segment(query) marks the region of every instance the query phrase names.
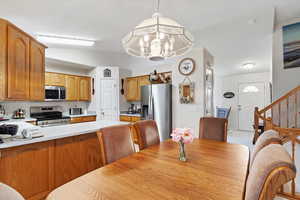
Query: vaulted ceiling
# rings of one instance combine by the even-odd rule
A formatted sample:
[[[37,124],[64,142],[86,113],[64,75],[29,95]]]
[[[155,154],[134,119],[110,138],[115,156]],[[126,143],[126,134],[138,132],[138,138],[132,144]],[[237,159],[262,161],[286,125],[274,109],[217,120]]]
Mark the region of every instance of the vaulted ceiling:
[[[161,13],[176,20],[186,27],[195,37],[197,45],[205,46],[216,57],[216,65],[218,73],[223,74],[238,73],[242,72],[239,67],[241,63],[253,60],[257,65],[256,71],[265,71],[269,69],[271,61],[271,48],[274,13],[274,8],[276,8],[276,23],[281,23],[291,18],[300,17],[300,7],[299,0],[209,0],[161,0]],[[96,46],[89,49],[100,51],[124,53],[121,43],[122,37],[127,33],[136,25],[146,18],[152,15],[155,3],[151,0],[64,0],[51,0],[46,1],[30,0],[23,1],[17,0],[2,0],[0,4],[0,17],[8,19],[26,31],[34,35],[38,33],[76,36],[85,38],[89,38],[97,40]]]

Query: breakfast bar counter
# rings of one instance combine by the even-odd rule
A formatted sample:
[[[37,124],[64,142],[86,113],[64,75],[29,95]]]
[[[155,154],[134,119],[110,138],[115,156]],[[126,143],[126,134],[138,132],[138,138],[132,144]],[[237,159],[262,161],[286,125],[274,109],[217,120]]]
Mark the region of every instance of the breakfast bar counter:
[[[125,122],[113,121],[103,121],[88,122],[40,128],[44,135],[43,137],[27,140],[24,139],[0,144],[0,182],[4,183],[11,186],[23,195],[26,199],[31,200],[43,199],[54,189],[72,180],[98,168],[102,166],[100,145],[96,132],[101,128],[114,125],[126,124]]]
[[[126,122],[114,121],[103,120],[99,120],[99,121],[74,124],[69,124],[57,126],[47,127],[41,128],[41,131],[44,136],[39,138],[31,139],[17,139],[13,141],[1,144],[0,145],[0,150],[2,149],[14,147],[24,145],[52,140],[68,137],[91,133],[95,132],[104,127],[110,126],[114,125],[127,124]]]

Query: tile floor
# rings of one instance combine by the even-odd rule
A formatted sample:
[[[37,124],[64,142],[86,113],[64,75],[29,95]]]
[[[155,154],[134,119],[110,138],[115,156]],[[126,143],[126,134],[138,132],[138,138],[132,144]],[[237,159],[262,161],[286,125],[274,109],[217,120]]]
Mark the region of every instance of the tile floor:
[[[250,151],[253,149],[252,141],[254,132],[238,131],[229,131],[228,136],[228,142],[231,143],[241,144],[245,145],[249,147]],[[298,149],[296,146],[297,152],[296,150],[296,161],[297,171],[300,172],[300,157],[298,156],[297,155],[300,155],[300,147],[298,144]],[[296,180],[296,191],[300,192],[300,174],[298,174]],[[284,145],[289,152],[290,152],[291,148],[291,145],[288,143]],[[280,200],[283,198],[276,198],[276,200]]]

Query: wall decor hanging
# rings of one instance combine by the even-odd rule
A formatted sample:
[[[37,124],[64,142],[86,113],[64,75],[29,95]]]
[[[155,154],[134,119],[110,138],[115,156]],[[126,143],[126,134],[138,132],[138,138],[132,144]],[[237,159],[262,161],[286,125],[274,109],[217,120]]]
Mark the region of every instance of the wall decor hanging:
[[[191,75],[194,71],[196,66],[195,61],[191,58],[186,58],[182,60],[181,61],[179,64],[178,69],[181,74],[185,76],[187,76]]]
[[[286,69],[291,68],[300,67],[300,22],[297,23],[288,25],[283,27],[283,36],[284,62],[284,68]]]
[[[104,77],[111,77],[112,76],[111,71],[111,70],[107,68],[107,69],[104,70]]]
[[[224,98],[225,98],[229,99],[234,97],[236,95],[232,92],[226,92],[223,94]]]
[[[180,103],[183,104],[190,104],[194,102],[194,86],[195,84],[187,77],[185,77],[182,83],[179,84],[179,91]]]

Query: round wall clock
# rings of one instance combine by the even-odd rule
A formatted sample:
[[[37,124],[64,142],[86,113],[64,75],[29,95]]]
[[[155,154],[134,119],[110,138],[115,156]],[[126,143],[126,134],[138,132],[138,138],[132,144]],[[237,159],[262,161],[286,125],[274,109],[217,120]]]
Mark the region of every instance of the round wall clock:
[[[181,74],[186,76],[191,75],[194,71],[196,66],[195,65],[195,61],[191,58],[186,58],[182,60],[181,61],[179,64],[178,69]]]

